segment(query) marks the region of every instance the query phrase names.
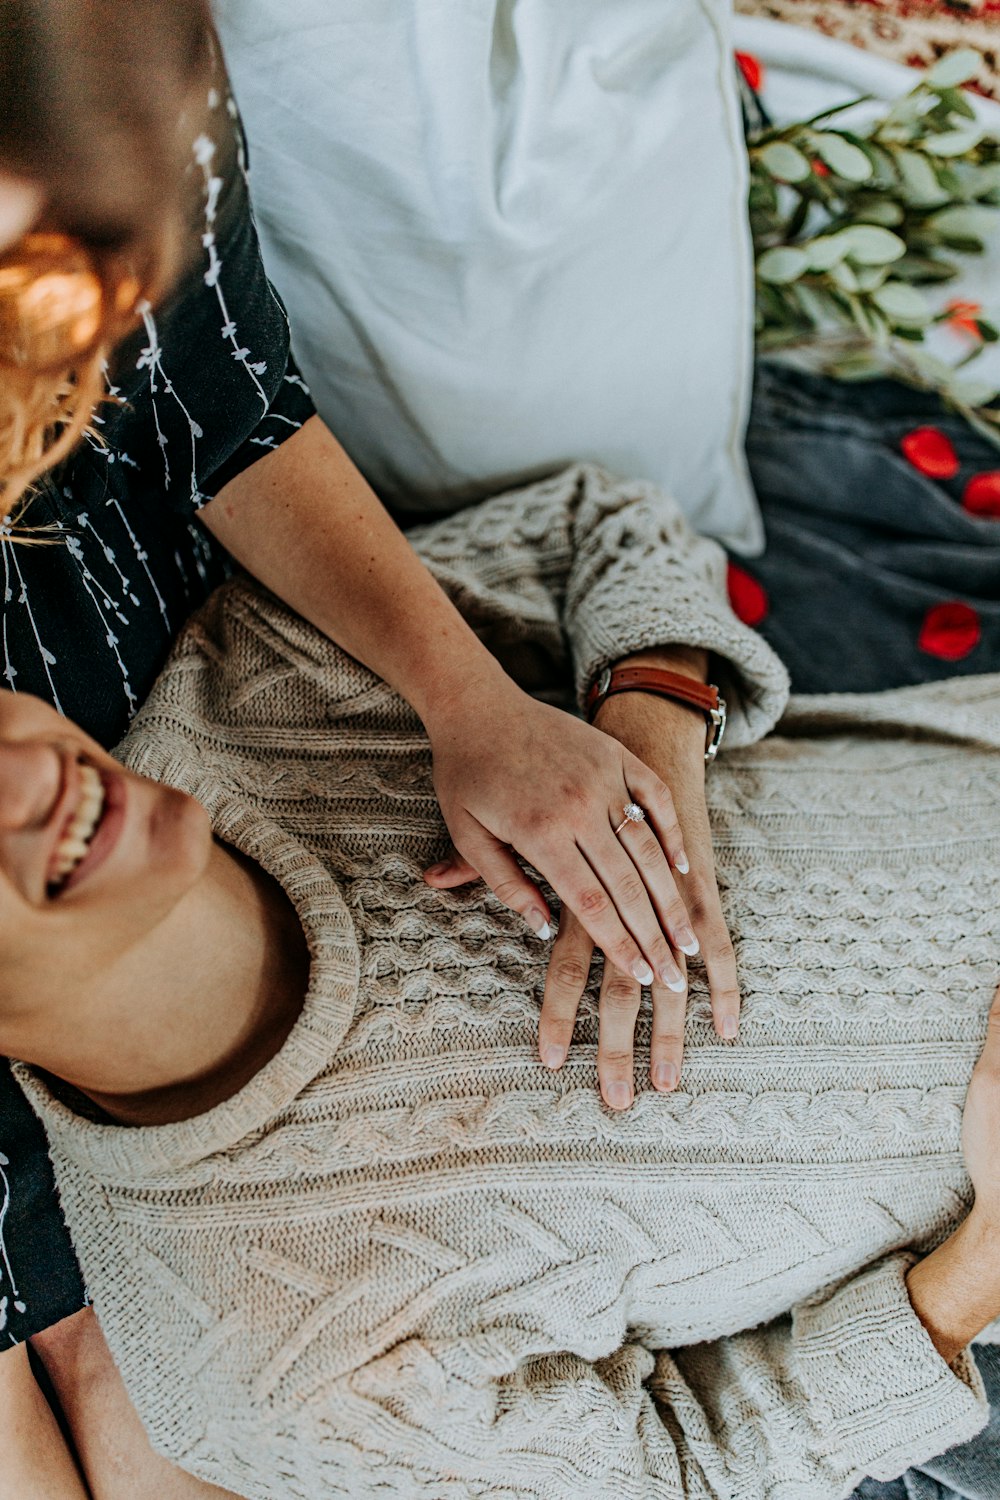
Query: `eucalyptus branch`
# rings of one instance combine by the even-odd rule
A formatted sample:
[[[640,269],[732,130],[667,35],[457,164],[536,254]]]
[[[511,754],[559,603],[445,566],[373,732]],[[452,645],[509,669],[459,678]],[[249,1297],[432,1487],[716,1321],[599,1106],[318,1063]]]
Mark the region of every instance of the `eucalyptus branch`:
[[[750,216],[756,255],[758,348],[762,351],[809,350],[818,367],[837,377],[857,380],[888,374],[923,389],[933,390],[982,432],[1000,445],[1000,412],[994,407],[999,391],[967,375],[983,345],[1000,339],[998,327],[976,307],[963,306],[962,326],[980,341],[968,356],[950,365],[921,348],[929,329],[951,315],[935,313],[922,288],[944,283],[960,274],[962,255],[983,253],[985,238],[1000,229],[1000,140],[986,133],[960,85],[973,76],[979,57],[966,49],[946,55],[912,91],[863,128],[830,127],[830,121],[867,100],[855,99],[781,128],[771,127],[750,138]]]

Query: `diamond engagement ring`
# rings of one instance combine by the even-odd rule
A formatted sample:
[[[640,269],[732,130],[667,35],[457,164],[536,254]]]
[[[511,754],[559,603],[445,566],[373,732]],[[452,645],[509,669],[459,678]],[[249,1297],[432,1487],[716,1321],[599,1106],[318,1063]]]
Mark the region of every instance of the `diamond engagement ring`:
[[[628,823],[640,823],[645,821],[646,815],[643,809],[637,804],[633,802],[626,805],[623,809],[625,815],[623,820],[614,831],[616,835],[621,833]]]

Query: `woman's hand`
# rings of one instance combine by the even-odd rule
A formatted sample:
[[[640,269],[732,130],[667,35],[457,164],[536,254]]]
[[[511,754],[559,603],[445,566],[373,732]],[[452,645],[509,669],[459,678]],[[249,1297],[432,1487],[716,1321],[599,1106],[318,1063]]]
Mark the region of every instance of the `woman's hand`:
[[[533,700],[498,670],[487,693],[478,683],[473,699],[440,705],[427,722],[434,759],[435,790],[459,858],[426,872],[428,881],[443,888],[481,876],[503,903],[520,913],[534,930],[546,937],[550,913],[541,892],[515,860],[513,850],[538,870],[614,967],[630,984],[658,983],[679,993],[685,989],[681,955],[697,952],[697,941],[671,869],[689,868],[671,792],[662,779],[618,740],[559,710]],[[630,801],[645,809],[647,820],[616,830]]]
[[[719,1035],[729,1040],[737,1034],[740,1004],[734,956],[720,905],[704,791],[705,724],[700,716],[682,705],[646,694],[628,693],[608,699],[599,711],[597,726],[659,775],[670,788],[677,812],[688,871],[678,879],[687,912],[705,958],[715,1025]],[[548,968],[539,1032],[540,1057],[547,1067],[559,1069],[568,1055],[579,1003],[586,986],[595,944],[592,934],[570,910],[564,910]],[[606,964],[600,996],[599,1084],[606,1103],[614,1109],[628,1108],[634,1097],[633,1042],[642,989],[634,977]],[[650,1076],[655,1088],[668,1092],[678,1084],[682,1063],[687,982],[675,990],[656,980],[652,985],[653,1025],[650,1050]],[[426,874],[430,883],[449,888],[475,879],[478,872],[472,862],[458,855]],[[679,671],[691,666],[683,655],[660,653],[645,660]],[[534,889],[512,860],[518,878],[517,897],[523,903]],[[683,952],[674,953],[680,972],[686,969]],[[538,917],[548,919],[539,901]],[[624,838],[636,831],[629,827],[619,837]]]

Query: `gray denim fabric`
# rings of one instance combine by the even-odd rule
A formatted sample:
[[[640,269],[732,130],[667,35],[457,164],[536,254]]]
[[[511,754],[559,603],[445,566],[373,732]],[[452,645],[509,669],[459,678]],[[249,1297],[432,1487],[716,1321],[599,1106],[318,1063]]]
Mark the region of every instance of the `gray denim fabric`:
[[[971,514],[962,505],[963,490],[974,474],[1000,470],[1000,451],[934,397],[886,380],[849,385],[769,362],[759,362],[747,442],[748,458],[765,525],[767,545],[761,558],[732,558],[766,590],[770,609],[758,628],[787,665],[795,692],[866,692],[1000,669],[1000,519]],[[928,610],[951,601],[970,606],[979,617],[979,642],[959,660],[947,661],[919,648],[921,628]],[[940,481],[921,474],[905,457],[900,446],[907,434],[927,425],[939,429],[954,445],[961,466],[955,477]]]
[[[992,1406],[989,1425],[975,1438],[889,1483],[867,1480],[854,1492],[854,1500],[1000,1500],[1000,1346],[977,1346],[974,1354]]]

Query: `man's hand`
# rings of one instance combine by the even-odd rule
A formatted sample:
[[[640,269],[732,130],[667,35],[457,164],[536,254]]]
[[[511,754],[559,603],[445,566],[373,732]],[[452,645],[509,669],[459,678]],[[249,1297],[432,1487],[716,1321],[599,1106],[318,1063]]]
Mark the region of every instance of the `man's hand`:
[[[704,790],[705,720],[698,714],[672,701],[637,692],[609,698],[598,713],[597,726],[626,746],[661,776],[672,791],[690,871],[676,878],[706,965],[716,1030],[725,1040],[737,1036],[740,1006],[734,954],[721,909]],[[558,1068],[565,1061],[593,952],[591,943],[571,914],[564,914],[547,973],[539,1035],[540,1056],[547,1067]],[[628,1109],[634,1098],[633,1038],[641,997],[640,987],[605,967],[599,1002],[598,1077],[603,1099],[612,1109]],[[665,1092],[676,1087],[681,1074],[687,996],[654,983],[651,989],[653,1022],[650,1045],[650,1077],[654,1087]],[[678,964],[686,972],[684,955],[676,953]]]

